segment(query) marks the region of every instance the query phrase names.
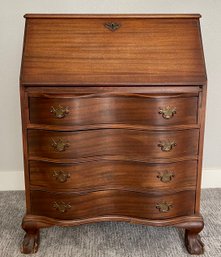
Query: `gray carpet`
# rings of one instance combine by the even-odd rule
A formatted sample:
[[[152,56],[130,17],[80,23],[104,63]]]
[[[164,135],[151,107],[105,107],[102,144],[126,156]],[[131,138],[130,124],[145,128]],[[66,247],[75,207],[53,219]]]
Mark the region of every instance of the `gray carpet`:
[[[41,230],[41,242],[39,250],[37,254],[28,256],[43,257],[136,257],[182,257],[189,256],[184,248],[183,237],[183,231],[175,228],[154,228],[141,225],[133,225],[124,223],[105,222],[101,223],[65,228],[59,228],[55,227]],[[13,257],[26,256],[19,253],[19,249],[24,233],[20,226],[21,221],[25,210],[24,204],[25,202],[24,193],[20,191],[12,192],[0,192],[0,257]],[[202,233],[202,240],[206,244],[204,257],[221,257],[221,188],[219,189],[209,189],[203,190],[202,197],[202,211],[205,221],[205,227]]]

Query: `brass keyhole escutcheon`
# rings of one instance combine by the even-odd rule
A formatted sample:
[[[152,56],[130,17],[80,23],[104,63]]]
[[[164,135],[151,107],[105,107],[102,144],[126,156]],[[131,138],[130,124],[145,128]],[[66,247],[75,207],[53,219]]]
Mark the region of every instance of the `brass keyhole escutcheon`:
[[[55,178],[58,182],[63,183],[67,181],[68,179],[69,177],[70,179],[70,174],[68,173],[66,173],[62,171],[54,171],[53,173],[53,177],[55,177]]]
[[[57,141],[52,138],[51,141],[52,139],[52,143],[51,145],[54,149],[55,151],[60,152],[65,151],[70,145],[68,141],[63,141],[62,139],[58,139]]]
[[[161,182],[166,183],[171,182],[172,180],[175,176],[173,172],[169,171],[165,170],[167,171],[161,172],[157,175],[158,180],[159,178]]]
[[[58,107],[51,106],[50,112],[53,113],[56,118],[60,119],[65,117],[69,112],[69,107],[64,107],[60,105],[58,105]]]
[[[159,147],[162,149],[160,150],[164,152],[168,152],[170,151],[177,145],[175,141],[172,141],[168,140],[166,141],[162,141],[158,144],[158,148]]]
[[[109,23],[105,23],[104,26],[108,29],[112,31],[112,32],[115,31],[121,27],[121,24],[114,22],[107,22]]]
[[[170,209],[174,206],[170,203],[167,203],[166,201],[161,203],[156,204],[156,208],[160,211],[158,212],[165,213],[166,213],[170,211]]]
[[[171,119],[176,113],[176,107],[166,106],[167,107],[160,108],[159,113],[160,114],[162,114],[162,117],[165,119]]]

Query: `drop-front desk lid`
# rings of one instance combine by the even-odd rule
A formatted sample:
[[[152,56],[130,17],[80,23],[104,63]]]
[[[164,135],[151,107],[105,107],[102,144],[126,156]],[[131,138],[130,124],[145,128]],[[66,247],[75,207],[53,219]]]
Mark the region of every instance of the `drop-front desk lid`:
[[[124,85],[193,85],[206,83],[206,74],[202,46],[199,20],[200,16],[196,14],[188,15],[67,15],[27,14],[26,19],[23,59],[21,73],[21,85],[41,85]]]

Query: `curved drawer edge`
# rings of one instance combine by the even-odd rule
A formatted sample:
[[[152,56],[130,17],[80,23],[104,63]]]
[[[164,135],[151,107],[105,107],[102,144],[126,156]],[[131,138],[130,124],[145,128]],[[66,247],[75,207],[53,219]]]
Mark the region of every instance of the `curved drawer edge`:
[[[34,124],[30,123],[28,124],[27,125],[27,129],[48,130],[55,131],[59,131],[63,132],[67,131],[71,131],[75,132],[80,131],[94,130],[105,129],[124,129],[129,130],[150,131],[163,131],[178,130],[182,130],[199,129],[200,125],[196,123],[197,124],[169,125],[157,125],[153,126],[149,125],[142,125],[122,123],[101,123],[95,124],[75,125],[56,125],[38,124]]]
[[[129,187],[109,186],[94,187],[88,188],[84,188],[78,189],[80,188],[60,189],[56,189],[52,187],[51,188],[47,187],[30,185],[30,190],[44,191],[44,192],[53,194],[72,193],[78,195],[83,195],[96,192],[107,191],[121,191],[144,194],[152,196],[165,196],[181,192],[190,191],[194,191],[196,187],[194,185],[192,186],[188,186],[184,187],[167,189],[161,188],[135,188]]]
[[[41,161],[50,163],[71,164],[77,164],[90,162],[105,161],[119,161],[130,162],[147,163],[152,164],[150,163],[157,164],[173,163],[178,162],[192,160],[198,160],[198,156],[196,155],[189,156],[185,156],[173,158],[149,158],[147,157],[146,159],[142,158],[137,158],[134,156],[111,155],[95,155],[97,156],[92,156],[76,158],[72,159],[59,159],[53,158],[55,159],[35,156],[28,157],[29,162],[30,161]]]
[[[26,214],[23,220],[23,223],[33,223],[33,222],[37,223],[39,228],[44,228],[52,226],[76,226],[86,224],[101,222],[105,222],[109,221],[116,222],[127,222],[131,224],[142,224],[144,225],[160,227],[165,226],[170,226],[185,227],[186,223],[197,222],[202,222],[203,220],[201,214],[185,216],[183,216],[172,218],[162,220],[156,219],[154,219],[156,220],[131,217],[123,216],[116,216],[112,215],[108,216],[101,216],[97,217],[80,219],[68,220],[64,220],[46,217],[47,216],[40,216],[38,215]]]

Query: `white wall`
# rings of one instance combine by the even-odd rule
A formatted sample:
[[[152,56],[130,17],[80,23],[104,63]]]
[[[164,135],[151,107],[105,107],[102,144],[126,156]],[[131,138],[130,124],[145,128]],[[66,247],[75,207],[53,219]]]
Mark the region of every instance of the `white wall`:
[[[30,1],[24,0],[0,0],[0,85],[1,89],[0,98],[0,190],[15,189],[22,189],[23,185],[22,181],[23,175],[22,149],[19,98],[19,88],[18,83],[22,46],[24,23],[23,15],[26,13],[202,13],[202,17],[201,22],[208,77],[209,81],[208,90],[208,103],[204,158],[204,169],[209,170],[205,173],[204,186],[208,187],[221,186],[221,90],[221,14],[221,0],[187,0],[183,1],[173,0],[90,0],[53,0],[34,0]]]

